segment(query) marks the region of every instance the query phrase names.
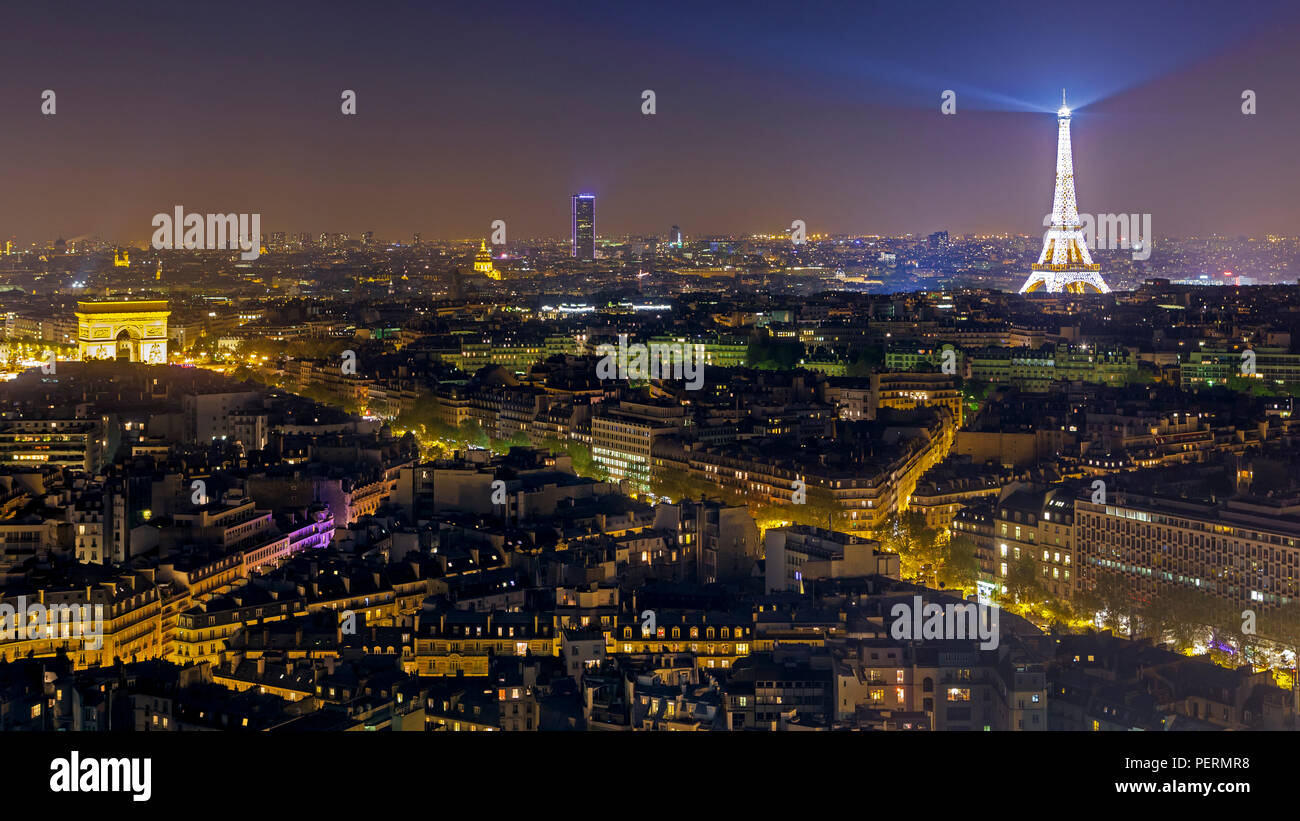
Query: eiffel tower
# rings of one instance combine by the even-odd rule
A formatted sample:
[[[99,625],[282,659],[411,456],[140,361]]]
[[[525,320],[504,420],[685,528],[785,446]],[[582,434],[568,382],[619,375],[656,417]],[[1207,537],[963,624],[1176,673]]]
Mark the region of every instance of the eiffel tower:
[[[1050,293],[1083,293],[1088,292],[1109,293],[1110,289],[1100,275],[1100,266],[1091,261],[1079,216],[1074,181],[1070,129],[1071,112],[1066,103],[1063,89],[1061,107],[1058,111],[1058,141],[1055,190],[1051,226],[1046,235],[1043,249],[1037,262],[1031,266],[1031,272],[1020,290],[1021,294],[1039,291]]]

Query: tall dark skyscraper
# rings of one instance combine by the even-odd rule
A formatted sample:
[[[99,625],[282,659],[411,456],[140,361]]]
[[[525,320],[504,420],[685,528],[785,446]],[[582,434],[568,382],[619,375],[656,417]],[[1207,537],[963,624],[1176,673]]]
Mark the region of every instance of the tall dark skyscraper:
[[[680,227],[676,225],[673,225],[670,232],[669,241],[670,245],[678,248],[682,247],[682,233]]]
[[[572,198],[572,246],[571,253],[572,257],[582,260],[594,260],[594,195],[588,194],[575,194]]]

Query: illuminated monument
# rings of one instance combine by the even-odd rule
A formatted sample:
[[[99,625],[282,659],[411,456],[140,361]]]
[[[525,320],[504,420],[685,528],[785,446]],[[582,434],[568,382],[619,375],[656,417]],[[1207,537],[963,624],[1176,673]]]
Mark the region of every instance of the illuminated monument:
[[[479,251],[477,252],[473,268],[475,272],[483,274],[495,280],[501,280],[503,275],[495,269],[490,251],[487,249],[485,241],[481,241],[481,245]]]
[[[170,314],[167,301],[145,301],[79,302],[76,314],[78,322],[78,353],[81,360],[111,360],[165,364],[167,360],[168,331],[167,321]]]
[[[1078,211],[1074,181],[1070,132],[1070,110],[1066,105],[1063,91],[1062,105],[1058,112],[1058,142],[1055,191],[1050,230],[1046,234],[1042,252],[1019,293],[1042,291],[1049,293],[1084,293],[1090,291],[1109,294],[1110,290],[1100,275],[1100,266],[1092,261],[1088,251]]]

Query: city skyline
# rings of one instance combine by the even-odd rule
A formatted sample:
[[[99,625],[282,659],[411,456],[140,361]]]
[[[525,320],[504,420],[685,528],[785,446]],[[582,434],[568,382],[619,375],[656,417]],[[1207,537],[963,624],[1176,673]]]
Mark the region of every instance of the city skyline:
[[[928,765],[917,732],[978,732],[981,756],[1094,745],[1070,779],[1087,799],[1124,793],[1263,794],[1285,788],[1280,763],[1239,751],[1246,733],[1300,732],[1300,169],[1291,156],[1300,124],[1300,6],[1279,0],[1091,4],[882,2],[588,4],[507,0],[491,5],[302,3],[200,6],[145,0],[139,14],[79,2],[11,11],[0,61],[4,196],[0,198],[0,732],[22,732],[16,793],[180,807],[197,792],[263,805],[246,774],[269,760],[296,811],[349,790],[368,797],[485,794],[456,772],[484,732],[514,755],[593,731],[644,747],[647,732],[714,732],[751,748],[756,733],[819,732],[818,752],[868,739],[906,761],[882,795],[982,794]],[[862,779],[825,768],[826,754],[793,778],[839,794]],[[571,779],[538,776],[538,795]],[[730,812],[735,790],[711,790]]]
[[[925,32],[924,10],[875,10],[879,25],[869,28],[851,7],[826,4],[779,68],[652,20],[624,26],[622,16],[583,26],[583,50],[561,57],[557,25],[524,8],[518,14],[537,27],[527,42],[479,12],[457,22],[462,42],[431,34],[444,47],[429,56],[407,35],[390,42],[349,28],[339,6],[325,5],[306,21],[285,10],[268,11],[275,33],[213,35],[197,29],[183,59],[176,43],[192,12],[170,11],[112,39],[95,36],[104,11],[92,9],[60,29],[74,60],[58,68],[23,44],[6,57],[31,86],[0,79],[0,97],[10,108],[8,197],[0,212],[0,234],[28,240],[99,235],[123,242],[147,241],[150,216],[181,202],[206,212],[256,212],[285,232],[364,225],[382,236],[482,236],[494,219],[506,220],[512,236],[566,236],[566,213],[556,203],[576,190],[601,198],[603,234],[627,235],[670,224],[707,226],[709,234],[743,234],[779,230],[798,218],[823,233],[1036,233],[1044,205],[1042,168],[1053,156],[1038,120],[1051,115],[1062,85],[1076,89],[1077,167],[1088,182],[1084,197],[1097,212],[1153,213],[1158,235],[1285,233],[1300,220],[1289,150],[1300,111],[1282,77],[1295,75],[1295,11],[1270,2],[1241,17],[1204,10],[1180,26],[1179,37],[1136,37],[1170,13],[1167,3],[1127,11],[1122,31],[1085,28],[1037,43],[1027,30],[1048,23],[1049,13],[1026,6],[993,24],[952,9],[906,54],[888,43],[887,33]],[[775,36],[779,20],[734,18],[726,4],[699,12],[701,25],[729,21],[740,43],[760,48]],[[145,48],[195,69],[185,79],[164,79],[147,70],[136,52]],[[1049,50],[1102,57],[1057,69],[1044,61]],[[41,90],[57,91],[57,113],[41,114]],[[42,11],[27,11],[14,26],[51,24]],[[524,66],[547,55],[553,71],[529,76]],[[1258,96],[1258,114],[1241,113],[1243,89]],[[88,73],[84,62],[113,60],[119,70]],[[341,112],[343,90],[356,92],[356,115]],[[656,113],[642,114],[642,92],[656,91]],[[941,113],[942,94],[955,91],[955,115]],[[988,68],[988,50],[999,47],[1001,60]],[[410,10],[410,23],[425,22],[424,11]]]

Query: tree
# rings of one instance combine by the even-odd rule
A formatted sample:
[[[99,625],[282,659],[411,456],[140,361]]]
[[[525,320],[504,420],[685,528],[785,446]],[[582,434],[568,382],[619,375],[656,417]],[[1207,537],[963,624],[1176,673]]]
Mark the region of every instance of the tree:
[[[1022,554],[1020,558],[1012,558],[1007,561],[1008,569],[1003,581],[1006,590],[1005,597],[1012,603],[1034,605],[1048,597],[1038,577],[1037,564],[1028,555]]]
[[[670,471],[658,470],[652,472],[650,483],[652,495],[667,498],[675,502],[679,502],[684,499],[712,498],[713,497],[726,498],[730,496],[722,486],[710,484],[691,475],[687,472],[674,470]]]
[[[797,340],[774,338],[765,328],[755,332],[748,343],[746,360],[750,367],[760,369],[788,370],[796,367],[805,354],[805,346]]]
[[[1291,687],[1293,695],[1293,720],[1300,724],[1300,604],[1292,597],[1287,603],[1273,610],[1261,619],[1260,632],[1274,639],[1283,647],[1292,653]]]
[[[978,557],[978,547],[972,538],[964,533],[953,537],[948,538],[944,547],[938,575],[940,581],[945,587],[966,592],[974,591],[980,575],[980,567]]]
[[[526,434],[520,432],[507,439],[491,439],[488,444],[489,448],[495,453],[502,454],[506,454],[513,448],[522,448],[532,446]]]
[[[853,377],[864,377],[869,376],[883,369],[885,361],[885,349],[881,346],[863,346],[851,350],[849,356],[849,363],[846,369],[846,375]]]
[[[1231,390],[1259,397],[1273,397],[1281,394],[1275,387],[1265,380],[1251,377],[1233,375],[1227,379],[1227,387]]]
[[[568,453],[568,442],[552,437],[546,437],[538,446],[553,456],[562,453]]]
[[[986,381],[971,379],[964,382],[961,388],[964,404],[969,411],[976,412],[987,403],[993,389],[993,385]]]
[[[1092,588],[1081,593],[1078,599],[1081,606],[1095,615],[1101,613],[1103,626],[1117,632],[1127,616],[1131,635],[1133,620],[1132,615],[1133,607],[1126,584],[1118,575],[1111,573],[1099,573],[1094,580]]]
[[[903,577],[938,586],[938,570],[944,556],[938,532],[927,526],[924,516],[916,511],[909,511],[892,518],[878,537],[885,549],[898,553]]]
[[[469,418],[462,421],[457,428],[457,439],[468,444],[484,448],[488,447],[490,440],[488,435],[476,419]]]
[[[607,469],[602,465],[596,462],[590,448],[581,442],[571,439],[567,444],[567,449],[574,471],[577,475],[601,481],[609,481],[609,476]]]
[[[1134,386],[1143,386],[1155,384],[1158,379],[1158,374],[1144,363],[1138,363],[1139,367],[1135,370],[1127,372],[1125,381],[1127,385]]]
[[[1171,643],[1175,650],[1182,652],[1190,649],[1207,636],[1210,625],[1215,619],[1212,607],[1204,592],[1193,588],[1166,585],[1158,588],[1151,600],[1140,612],[1139,619],[1143,634],[1150,636],[1154,641]]]
[[[400,413],[395,421],[397,425],[404,429],[413,429],[422,428],[428,431],[439,425],[438,406],[436,398],[431,394],[421,394],[415,401],[410,409]]]
[[[803,503],[788,506],[788,518],[797,524],[834,530],[839,526],[843,526],[847,516],[830,489],[819,485],[813,485],[805,488],[805,499]]]
[[[1260,619],[1255,619],[1253,626],[1245,623],[1242,609],[1238,604],[1216,600],[1209,605],[1210,613],[1211,633],[1210,652],[1212,660],[1221,665],[1234,668],[1246,664],[1253,664],[1259,650]],[[1271,625],[1265,620],[1263,630],[1276,632],[1285,632],[1284,621],[1275,618]]]

